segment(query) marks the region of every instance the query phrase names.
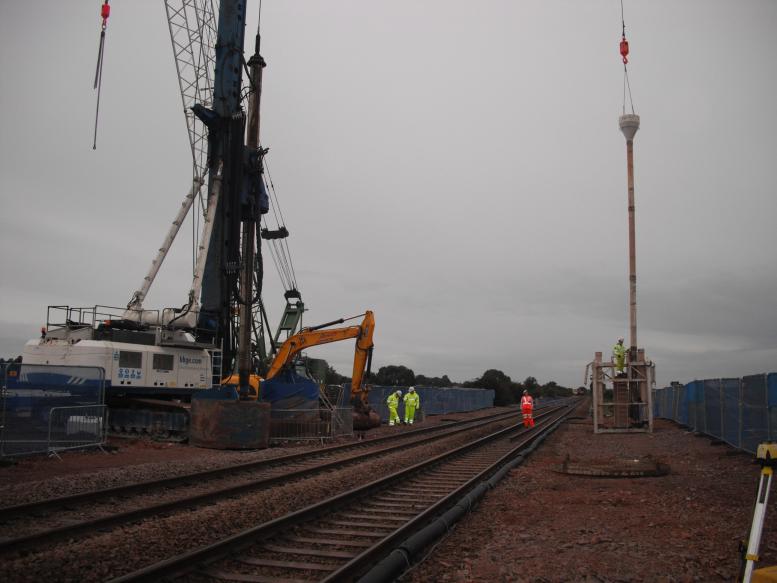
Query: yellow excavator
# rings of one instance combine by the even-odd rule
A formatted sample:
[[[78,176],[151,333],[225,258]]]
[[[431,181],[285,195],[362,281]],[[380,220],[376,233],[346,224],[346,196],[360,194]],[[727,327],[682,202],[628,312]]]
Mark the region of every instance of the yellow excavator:
[[[299,352],[310,347],[354,338],[356,339],[351,385],[351,403],[353,407],[354,428],[360,430],[380,426],[380,418],[367,402],[369,387],[362,382],[370,372],[373,347],[373,338],[375,323],[373,311],[364,312],[362,322],[358,325],[336,328],[329,328],[334,325],[344,323],[346,319],[340,319],[313,327],[304,328],[284,341],[273,360],[264,379],[256,375],[251,375],[249,383],[255,392],[245,397],[251,401],[259,398],[262,381],[271,379],[287,366]],[[235,374],[222,380],[222,385],[238,385],[238,376]]]

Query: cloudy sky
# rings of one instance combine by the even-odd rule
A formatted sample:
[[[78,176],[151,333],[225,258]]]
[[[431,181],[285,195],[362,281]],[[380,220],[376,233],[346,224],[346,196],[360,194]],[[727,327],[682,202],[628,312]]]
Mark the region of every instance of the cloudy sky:
[[[478,3],[453,0],[264,0],[262,14],[264,74],[262,142],[271,148],[269,164],[287,224],[297,279],[308,307],[307,325],[374,309],[377,319],[375,365],[404,364],[418,373],[467,380],[495,367],[519,381],[529,375],[567,385],[581,384],[585,364],[628,331],[628,267],[625,144],[617,123],[622,108],[621,15],[617,0],[486,0]],[[635,141],[639,343],[656,362],[659,382],[777,371],[777,193],[775,187],[777,116],[777,4],[773,0],[624,1],[634,105],[643,122]],[[189,185],[191,162],[163,2],[114,0],[107,38],[98,150],[91,150],[95,99],[92,85],[99,30],[99,1],[0,0],[0,356],[16,356],[44,322],[48,304],[123,306],[140,283]],[[191,275],[191,227],[186,225],[145,306],[179,306],[185,302]],[[351,342],[310,351],[349,375]],[[271,321],[277,323],[283,304],[278,276],[270,269],[265,286]],[[253,36],[259,4],[251,0],[247,38]]]

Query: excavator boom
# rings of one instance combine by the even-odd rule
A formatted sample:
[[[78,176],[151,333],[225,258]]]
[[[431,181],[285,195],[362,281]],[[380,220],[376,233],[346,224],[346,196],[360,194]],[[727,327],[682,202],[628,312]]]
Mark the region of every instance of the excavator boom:
[[[309,347],[355,338],[356,342],[351,385],[351,402],[354,408],[354,428],[365,429],[379,425],[380,419],[367,403],[368,390],[363,384],[365,373],[369,374],[373,345],[373,338],[375,323],[373,311],[366,311],[360,325],[340,328],[322,329],[326,325],[343,322],[340,320],[314,328],[304,329],[290,337],[281,345],[264,379],[269,380],[276,376],[284,367],[288,365],[299,352]]]
[[[357,397],[366,404],[368,391],[362,385],[365,375],[365,371],[368,375],[371,364],[373,345],[373,336],[375,324],[373,312],[367,311],[360,327],[360,334],[357,339],[354,358],[351,387],[351,396],[352,400]]]

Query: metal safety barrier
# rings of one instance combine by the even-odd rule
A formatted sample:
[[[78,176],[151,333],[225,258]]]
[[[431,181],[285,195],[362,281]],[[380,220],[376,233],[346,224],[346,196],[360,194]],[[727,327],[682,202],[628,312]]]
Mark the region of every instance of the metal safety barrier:
[[[726,378],[695,380],[684,385],[678,383],[653,392],[654,416],[673,420],[698,432],[709,435],[745,451],[755,453],[759,443],[777,439],[777,373],[768,373],[735,378]]]
[[[48,433],[48,444],[47,451],[51,454],[55,455],[60,451],[71,449],[80,449],[90,447],[102,447],[107,441],[107,405],[86,405],[79,406],[54,407],[50,411]]]
[[[426,415],[448,414],[473,411],[493,407],[495,392],[490,389],[449,387],[445,388],[416,386],[415,390],[420,399],[420,408],[416,409],[416,420],[421,411]],[[400,390],[404,396],[408,391],[408,387],[398,387],[372,386],[368,397],[370,406],[380,415],[382,421],[387,422],[389,418],[389,413],[386,400],[391,393]],[[398,410],[400,419],[404,419],[404,401],[400,399]]]
[[[104,373],[103,368],[44,365],[31,365],[15,363],[7,367],[2,379],[2,391],[0,395],[0,457],[47,453],[51,451],[49,445],[53,434],[56,442],[60,437],[56,430],[63,422],[56,411],[76,407],[104,407]],[[83,409],[88,417],[97,410]],[[64,424],[65,436],[67,431],[67,420]],[[94,421],[84,421],[85,427]],[[98,414],[104,419],[105,411]]]
[[[337,437],[353,435],[353,424],[352,407],[336,407],[332,409],[271,409],[270,440],[275,441],[328,440]]]

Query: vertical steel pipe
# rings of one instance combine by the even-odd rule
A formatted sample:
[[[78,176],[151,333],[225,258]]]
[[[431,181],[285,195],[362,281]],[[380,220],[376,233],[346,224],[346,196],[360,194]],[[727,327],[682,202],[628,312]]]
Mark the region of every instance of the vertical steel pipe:
[[[238,372],[239,378],[239,388],[242,395],[249,395],[252,391],[249,381],[253,366],[252,358],[251,335],[253,327],[253,281],[255,257],[255,244],[261,244],[261,240],[255,241],[255,234],[259,208],[250,210],[249,216],[242,217],[242,250],[241,294],[239,312]],[[246,145],[250,150],[258,150],[260,146],[260,111],[262,84],[262,71],[266,63],[259,53],[260,47],[260,36],[258,30],[255,42],[255,52],[249,62],[251,90],[248,109]]]
[[[634,171],[633,166],[633,139],[640,125],[639,115],[627,114],[620,116],[619,121],[620,128],[626,138],[627,154],[628,194],[629,247],[629,305],[630,327],[630,360],[634,360],[636,356],[637,345],[637,324],[636,275],[635,225]]]

